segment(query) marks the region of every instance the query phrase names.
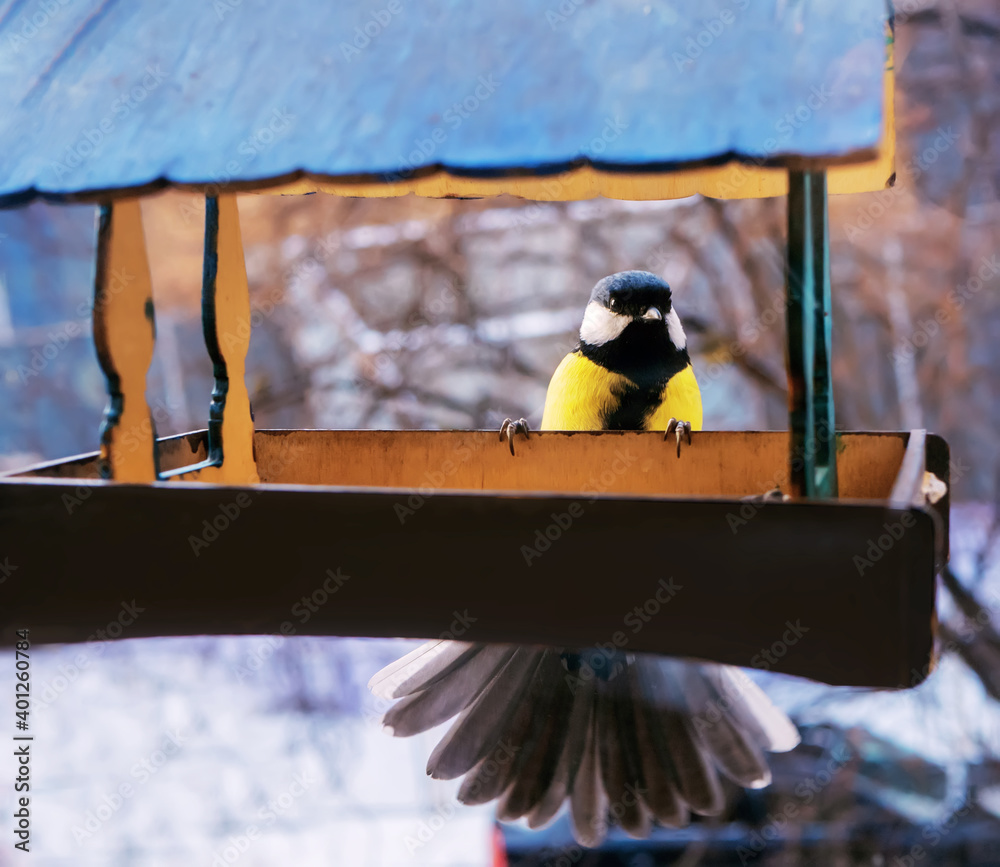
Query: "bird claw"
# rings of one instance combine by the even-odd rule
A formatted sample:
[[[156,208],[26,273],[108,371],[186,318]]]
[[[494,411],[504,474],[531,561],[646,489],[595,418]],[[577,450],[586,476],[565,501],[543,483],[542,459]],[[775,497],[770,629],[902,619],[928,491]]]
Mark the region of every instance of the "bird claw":
[[[741,500],[745,502],[756,503],[761,503],[784,502],[791,499],[788,495],[784,494],[779,487],[775,487],[761,494],[742,497]]]
[[[679,459],[681,452],[681,447],[682,439],[686,434],[686,441],[689,446],[691,445],[691,433],[692,427],[690,422],[682,421],[672,417],[669,421],[665,431],[663,439],[665,440],[672,434],[676,435],[677,456]]]
[[[514,446],[514,438],[517,433],[522,433],[527,440],[529,437],[529,427],[526,419],[522,418],[515,420],[506,417],[500,428],[499,436],[500,442],[506,437],[512,457],[515,453]]]

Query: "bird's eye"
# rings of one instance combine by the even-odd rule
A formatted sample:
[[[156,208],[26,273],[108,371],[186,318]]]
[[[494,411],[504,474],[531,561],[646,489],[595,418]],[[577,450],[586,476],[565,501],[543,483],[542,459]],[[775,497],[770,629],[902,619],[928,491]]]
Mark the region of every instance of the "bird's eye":
[[[609,306],[612,311],[617,311],[621,305],[619,299],[613,297],[610,301]]]

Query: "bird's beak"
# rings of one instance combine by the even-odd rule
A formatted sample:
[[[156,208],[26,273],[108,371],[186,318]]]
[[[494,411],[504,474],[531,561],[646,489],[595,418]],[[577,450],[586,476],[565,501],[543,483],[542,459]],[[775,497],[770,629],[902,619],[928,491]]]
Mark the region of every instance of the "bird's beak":
[[[663,315],[658,308],[651,306],[645,312],[642,317],[645,320],[656,320],[663,321]]]

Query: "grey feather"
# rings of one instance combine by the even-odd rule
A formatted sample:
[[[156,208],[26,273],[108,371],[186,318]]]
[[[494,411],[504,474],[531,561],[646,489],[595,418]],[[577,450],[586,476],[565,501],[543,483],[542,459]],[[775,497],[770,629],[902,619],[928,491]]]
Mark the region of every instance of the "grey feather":
[[[675,775],[668,746],[654,720],[651,724],[651,706],[645,701],[639,675],[639,668],[638,661],[629,668],[630,689],[637,703],[636,722],[636,738],[643,765],[643,799],[655,819],[661,824],[670,827],[680,827],[687,824],[689,817],[687,805],[680,796],[673,780]]]
[[[556,815],[569,793],[582,759],[594,701],[594,687],[592,682],[580,682],[575,688],[575,693],[572,697],[572,706],[567,724],[566,736],[552,780],[545,794],[528,816],[528,824],[533,830],[542,827],[550,822]]]
[[[484,647],[461,664],[436,679],[427,688],[404,697],[384,715],[383,724],[395,736],[409,736],[425,731],[450,719],[471,703],[489,683],[493,676],[513,655],[514,648],[503,645],[490,645]]]
[[[601,775],[613,815],[618,818],[621,826],[631,836],[642,837],[649,836],[650,818],[636,789],[643,788],[638,762],[638,748],[635,741],[635,728],[633,698],[630,693],[627,661],[624,667],[612,673],[609,679],[599,681],[597,686],[598,702],[598,726]]]
[[[485,645],[445,640],[435,640],[424,644],[394,663],[380,670],[369,682],[369,689],[377,696],[383,698],[401,698],[426,687],[467,661],[482,649]]]
[[[704,815],[717,815],[725,804],[718,777],[707,750],[693,731],[681,686],[673,671],[674,661],[654,658],[643,655],[636,658],[645,701],[649,707],[650,729],[660,731],[668,749],[675,776],[674,781],[680,795],[694,811]]]
[[[542,655],[539,649],[520,646],[511,658],[492,679],[472,704],[464,710],[431,754],[427,767],[428,774],[437,779],[453,779],[465,773],[487,755],[512,716],[520,708],[523,696]]]
[[[770,770],[760,748],[746,732],[734,723],[732,717],[720,709],[719,703],[715,699],[700,665],[690,665],[677,666],[676,671],[688,700],[694,729],[711,754],[716,765],[732,780],[742,786],[759,788],[770,783]]]
[[[785,714],[773,704],[760,687],[741,670],[730,666],[704,665],[700,667],[713,689],[720,706],[727,707],[736,724],[748,733],[762,749],[775,752],[785,752],[793,749],[801,742],[797,728]]]
[[[537,695],[537,701],[531,699],[533,725],[524,744],[523,753],[515,760],[517,764],[513,777],[513,783],[498,805],[498,818],[505,820],[517,819],[530,812],[535,805],[540,802],[548,789],[558,765],[566,732],[566,725],[572,705],[572,695],[565,679],[566,673],[558,653],[550,651],[546,654],[535,675],[535,687],[529,695]]]
[[[462,804],[475,805],[485,804],[501,796],[511,783],[515,767],[514,760],[516,753],[510,746],[510,742],[504,734],[496,751],[492,751],[479,761],[475,767],[466,774],[457,794],[457,798]]]
[[[585,742],[580,765],[571,787],[570,810],[574,836],[582,845],[590,847],[599,845],[605,838],[607,831],[606,815],[607,811],[607,800],[602,782],[599,764],[597,738],[596,697],[595,691],[591,705]]]
[[[484,803],[502,795],[521,772],[526,754],[530,751],[536,739],[536,731],[544,721],[545,704],[549,699],[551,690],[543,672],[552,665],[559,665],[552,651],[540,652],[538,666],[526,681],[523,698],[512,708],[504,726],[497,734],[496,740],[489,748],[486,757],[467,775],[459,792],[459,800],[467,804]],[[489,763],[490,758],[496,758],[498,754],[507,758],[505,765],[494,770]]]

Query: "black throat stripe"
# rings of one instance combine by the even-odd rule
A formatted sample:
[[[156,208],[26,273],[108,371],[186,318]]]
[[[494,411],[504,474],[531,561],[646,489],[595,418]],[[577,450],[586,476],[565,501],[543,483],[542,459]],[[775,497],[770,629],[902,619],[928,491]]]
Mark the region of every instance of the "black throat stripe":
[[[581,342],[579,350],[584,357],[612,372],[622,375],[629,381],[623,388],[617,390],[609,409],[602,420],[604,429],[613,430],[643,430],[646,422],[659,407],[664,389],[671,378],[688,366],[690,360],[686,349],[677,349],[668,339],[665,328],[642,322],[634,322],[629,324],[619,337],[600,346]]]

